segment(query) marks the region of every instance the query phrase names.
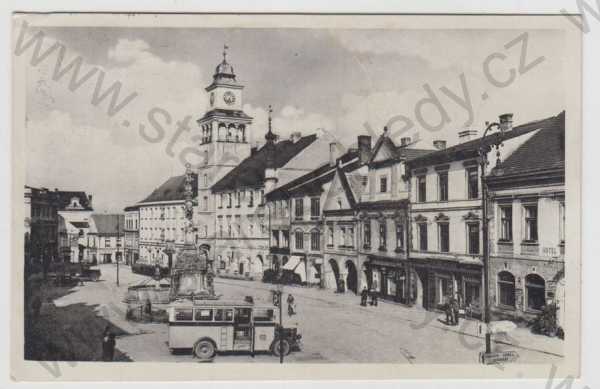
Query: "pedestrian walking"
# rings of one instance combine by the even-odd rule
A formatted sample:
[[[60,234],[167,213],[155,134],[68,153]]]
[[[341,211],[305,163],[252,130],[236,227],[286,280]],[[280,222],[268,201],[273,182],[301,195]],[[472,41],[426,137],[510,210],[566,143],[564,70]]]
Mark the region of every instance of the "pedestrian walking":
[[[289,294],[287,299],[288,309],[288,315],[291,316],[296,313],[295,310],[295,300],[292,294]]]
[[[102,338],[102,361],[106,362],[110,362],[114,360],[114,353],[116,342],[115,338],[115,334],[111,331],[109,326],[106,326]]]
[[[375,289],[371,289],[371,300],[370,305],[373,306],[377,306],[378,304],[378,300],[377,291],[376,293]]]
[[[452,325],[453,323],[452,310],[451,302],[449,297],[446,297],[445,300],[444,306],[443,306],[446,317],[446,324],[448,325]]]
[[[361,294],[361,301],[360,305],[366,307],[367,305],[368,295],[369,293],[367,287],[365,286],[362,291]]]

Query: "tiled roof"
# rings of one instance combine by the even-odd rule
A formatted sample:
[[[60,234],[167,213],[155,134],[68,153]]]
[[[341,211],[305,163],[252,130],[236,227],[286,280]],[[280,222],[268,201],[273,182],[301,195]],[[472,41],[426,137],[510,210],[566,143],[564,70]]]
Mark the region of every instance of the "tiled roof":
[[[211,188],[213,192],[232,190],[245,187],[261,187],[264,183],[264,176],[268,154],[267,149],[264,145],[263,147],[250,156],[245,159],[215,184]],[[300,138],[295,143],[291,140],[286,140],[275,143],[274,156],[273,163],[275,168],[280,168],[284,166],[293,158],[318,138],[314,134]]]
[[[185,175],[181,175],[170,178],[157,188],[147,197],[138,204],[158,202],[169,201],[181,201],[185,199],[184,187],[185,185]],[[192,190],[194,199],[197,195],[197,175],[193,174]]]
[[[315,180],[315,184],[320,186],[321,185],[332,180],[336,170],[335,166],[332,167],[328,161],[312,171],[303,175],[276,189],[270,192],[266,195],[267,201],[270,201],[283,198],[288,194],[288,192],[294,188],[300,187],[310,181],[317,177],[321,177],[317,180]],[[358,161],[350,164],[347,163],[358,157],[360,155],[356,149],[350,149],[337,160],[346,165],[342,168],[346,171],[355,169],[359,166]]]
[[[445,149],[432,152],[423,156],[412,158],[409,162],[410,167],[413,168],[439,163],[452,162],[450,161],[476,157],[481,138],[478,138],[473,140],[461,143]],[[559,115],[536,121],[531,122],[515,127],[511,130],[503,135],[501,139],[506,140],[520,136],[533,131],[553,126],[560,121],[564,121],[564,111]],[[495,144],[501,135],[498,131],[485,136],[487,137],[482,141],[484,146]]]
[[[543,170],[564,169],[565,163],[565,117],[564,112],[557,116],[546,122],[542,129],[525,142],[516,150],[501,164],[502,172],[504,177],[514,174],[520,174]]]
[[[409,148],[401,146],[396,147],[396,151],[400,157],[409,160],[423,156],[431,153],[437,150],[425,149],[423,149]]]
[[[117,233],[122,234],[124,225],[124,214],[92,214],[91,217],[96,228],[94,232],[100,235],[116,235]]]

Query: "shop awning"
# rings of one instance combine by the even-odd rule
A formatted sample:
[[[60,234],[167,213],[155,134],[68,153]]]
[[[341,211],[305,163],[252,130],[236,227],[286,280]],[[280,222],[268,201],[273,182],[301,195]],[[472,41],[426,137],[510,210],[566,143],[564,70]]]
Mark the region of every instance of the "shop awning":
[[[287,262],[283,265],[282,269],[293,270],[291,271],[295,270],[295,269],[302,260],[302,258],[298,256],[291,256]]]

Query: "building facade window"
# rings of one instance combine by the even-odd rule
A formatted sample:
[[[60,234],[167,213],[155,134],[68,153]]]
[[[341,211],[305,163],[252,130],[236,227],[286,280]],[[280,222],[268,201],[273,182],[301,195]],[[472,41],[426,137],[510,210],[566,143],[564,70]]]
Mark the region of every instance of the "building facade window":
[[[295,234],[295,245],[296,249],[302,250],[304,247],[304,235],[302,231],[296,231]]]
[[[273,243],[274,247],[280,247],[280,237],[279,230],[272,230]]]
[[[311,233],[311,250],[314,251],[319,251],[320,249],[320,232],[317,230],[313,230]]]
[[[479,197],[478,178],[478,167],[473,167],[466,170],[467,174],[467,181],[468,199],[475,199]]]
[[[368,220],[364,222],[363,228],[364,238],[363,236],[364,242],[364,247],[367,248],[371,247],[371,225],[369,220]]]
[[[512,241],[513,236],[512,233],[512,206],[500,206],[500,239],[503,241]]]
[[[449,248],[450,237],[449,236],[449,223],[445,222],[446,223],[438,223],[439,237],[439,248],[440,252],[442,252],[446,253],[450,251]]]
[[[248,197],[248,207],[253,207],[254,205],[254,192],[253,190],[249,190]]]
[[[386,193],[388,189],[387,181],[387,177],[385,176],[381,177],[380,178],[380,188],[379,188],[381,193]]]
[[[236,194],[236,207],[240,207],[241,205],[241,191],[237,191]]]
[[[536,274],[528,274],[525,279],[527,308],[531,310],[541,310],[544,305],[546,305],[545,288],[545,283],[544,279],[540,276]]]
[[[232,206],[232,193],[228,193],[227,196],[227,208],[231,208]]]
[[[318,219],[320,215],[320,199],[318,198],[311,198],[311,218],[314,219]]]
[[[538,210],[537,205],[524,205],[525,215],[525,237],[526,241],[533,242],[538,242]]]
[[[303,210],[303,198],[299,198],[295,199],[295,219],[298,220],[302,220],[304,211]]]
[[[396,249],[403,250],[404,248],[404,226],[402,223],[398,222],[396,224]]]
[[[379,222],[379,250],[385,250],[387,246],[387,229],[386,222],[387,221],[383,220]]]
[[[449,172],[446,171],[438,173],[438,197],[439,201],[447,201],[448,199],[448,173]]]
[[[284,248],[289,248],[289,231],[287,230],[282,230],[282,243]]]
[[[219,206],[217,207],[221,208],[223,207],[224,199],[224,194],[220,194],[219,197]]]
[[[330,248],[331,247],[334,245],[334,230],[333,225],[328,225],[327,228],[327,244]]]
[[[422,251],[427,251],[428,249],[428,241],[427,224],[425,223],[420,223],[416,226],[418,226],[419,250]]]
[[[468,250],[468,254],[475,255],[480,254],[479,233],[479,223],[467,223],[467,232]]]
[[[515,280],[514,276],[510,273],[506,271],[503,271],[498,274],[498,303],[503,306],[510,307],[515,307]]]
[[[417,190],[418,190],[417,194],[418,196],[417,201],[420,202],[426,202],[426,177],[427,176],[423,175],[417,177]]]

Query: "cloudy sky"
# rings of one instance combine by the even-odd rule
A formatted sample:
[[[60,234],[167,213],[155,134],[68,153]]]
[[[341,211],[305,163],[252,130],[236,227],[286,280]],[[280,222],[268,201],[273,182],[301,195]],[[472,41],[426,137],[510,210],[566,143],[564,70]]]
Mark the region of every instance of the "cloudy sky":
[[[446,139],[450,145],[457,142],[457,132],[468,126],[480,130],[486,121],[495,120],[500,113],[513,112],[516,124],[555,115],[564,108],[564,37],[560,31],[546,30],[528,31],[527,65],[540,56],[544,58],[525,72],[519,72],[522,42],[508,44],[525,31],[513,30],[372,30],[246,29],[44,28],[44,48],[59,41],[67,49],[63,67],[75,58],[82,58],[80,78],[93,69],[98,69],[77,88],[69,88],[70,72],[57,80],[53,77],[57,56],[56,50],[40,62],[27,68],[27,181],[29,185],[86,191],[93,194],[95,210],[115,212],[142,199],[167,178],[184,172],[178,153],[193,142],[188,138],[196,134],[195,120],[204,114],[208,101],[204,89],[211,81],[215,66],[222,60],[223,44],[229,45],[228,60],[234,67],[239,82],[244,85],[244,111],[255,119],[251,130],[254,141],[262,141],[266,129],[267,105],[274,106],[274,131],[284,138],[295,130],[306,134],[325,131],[350,147],[358,134],[370,132],[377,137],[387,122],[396,138],[407,136],[421,139],[415,147],[429,148],[433,139]],[[119,101],[135,91],[136,97],[114,116],[107,115],[108,98],[96,106],[90,102],[100,73],[104,74],[104,90],[117,80],[122,83]],[[139,124],[148,125],[148,112],[155,107],[164,109],[171,119],[164,122],[165,135],[153,144],[139,136]],[[190,116],[193,130],[185,134],[166,152],[178,121]],[[483,69],[484,60],[494,53],[501,53],[490,62],[491,77],[500,82],[508,79],[512,67],[516,71],[514,81],[505,86],[494,85]],[[442,121],[439,107],[424,101],[430,88],[447,114],[446,121],[434,131],[430,130]],[[467,87],[472,115],[457,102],[466,101],[463,86]],[[404,117],[414,122],[410,129],[400,133],[407,125]],[[33,46],[22,55],[30,57]]]

